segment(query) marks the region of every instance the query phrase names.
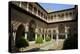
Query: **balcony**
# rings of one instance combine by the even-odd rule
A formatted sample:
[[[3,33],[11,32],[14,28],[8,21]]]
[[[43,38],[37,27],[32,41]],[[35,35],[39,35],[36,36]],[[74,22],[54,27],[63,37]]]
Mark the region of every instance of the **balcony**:
[[[45,22],[52,23],[52,22],[60,22],[61,21],[73,20],[73,15],[71,14],[71,12],[68,13],[68,12],[65,12],[64,15],[61,13],[60,14],[56,14],[56,15],[54,14],[54,17],[51,20],[50,17],[48,17],[49,15],[47,16],[47,14],[44,14],[44,12],[41,12],[42,11],[37,8],[36,6],[33,6],[33,3],[28,3],[28,2],[19,2],[19,1],[15,2],[14,1],[12,3],[19,7],[36,16],[41,19],[44,20]],[[64,16],[64,17],[60,17],[60,16]],[[68,16],[68,15],[71,15],[71,16]],[[55,19],[54,19],[55,16]],[[34,4],[35,4],[35,3]],[[73,12],[73,11],[72,11]],[[46,16],[45,16],[46,15]],[[48,18],[48,19],[47,19]]]
[[[45,18],[38,14],[38,11],[35,11],[34,8],[31,3],[23,2],[18,2],[20,1],[16,2],[13,1],[12,3],[21,8],[27,11],[28,12],[29,12],[34,15],[45,21],[47,21]],[[36,12],[36,13],[35,14],[35,12]]]

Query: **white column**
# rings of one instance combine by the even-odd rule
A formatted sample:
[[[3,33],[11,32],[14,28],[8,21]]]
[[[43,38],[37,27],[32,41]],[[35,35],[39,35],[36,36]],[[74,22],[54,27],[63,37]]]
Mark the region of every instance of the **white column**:
[[[13,35],[14,40],[12,41],[14,41],[13,45],[15,45],[16,33],[14,30]]]
[[[16,37],[16,32],[13,32],[14,42]]]
[[[25,39],[27,39],[28,27],[28,22],[25,26]]]
[[[34,6],[32,6],[32,12],[34,15]]]
[[[27,32],[25,32],[25,39],[27,39]]]
[[[37,32],[35,35],[35,41],[37,38]]]
[[[65,38],[67,39],[68,34],[67,33],[67,27],[65,27]]]
[[[65,34],[66,40],[68,37],[67,36],[69,35]]]
[[[35,41],[37,39],[38,31],[37,27],[35,30]]]
[[[58,38],[59,40],[59,32],[57,28],[56,34],[57,32],[56,37],[56,42],[58,46],[58,40],[59,42]]]
[[[19,6],[20,8],[21,6],[21,1]]]
[[[29,4],[29,3],[27,3],[27,10],[28,12]]]

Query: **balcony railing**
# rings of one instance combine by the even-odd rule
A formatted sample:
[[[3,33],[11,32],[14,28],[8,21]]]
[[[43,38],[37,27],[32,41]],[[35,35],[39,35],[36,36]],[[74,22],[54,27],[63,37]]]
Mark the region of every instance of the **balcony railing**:
[[[20,7],[29,12],[36,16],[45,21],[48,21],[46,19],[39,15],[37,14],[39,13],[34,14],[36,13],[32,10],[35,9],[31,7],[30,8],[29,3],[19,2],[11,2],[14,4],[19,7]]]
[[[56,15],[56,19],[53,18],[53,20],[49,20],[51,19],[48,17],[47,18],[42,16],[41,15],[38,11],[37,9],[35,14],[35,12],[34,7],[30,6],[30,3],[25,2],[21,2],[17,1],[19,2],[11,2],[17,6],[22,8],[28,12],[29,12],[34,15],[45,21],[49,23],[54,22],[58,22],[62,21],[71,20],[73,19],[73,16],[67,17],[63,16],[65,17],[61,18]],[[47,16],[46,13],[45,15]],[[37,7],[36,6],[36,8],[37,8]]]

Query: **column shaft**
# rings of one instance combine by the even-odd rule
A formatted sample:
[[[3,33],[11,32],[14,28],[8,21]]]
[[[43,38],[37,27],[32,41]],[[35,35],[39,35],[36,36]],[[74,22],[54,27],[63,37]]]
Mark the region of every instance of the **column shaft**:
[[[45,41],[45,33],[44,35],[44,43]]]
[[[29,4],[27,2],[27,12],[28,10]]]
[[[57,32],[56,38],[57,46],[58,44],[59,39],[58,41],[59,37],[58,39],[59,36]]]
[[[13,35],[14,41],[15,43],[16,33],[17,32],[13,32]]]
[[[66,40],[68,35],[66,34],[65,34],[65,35]]]
[[[21,1],[19,6],[21,7]]]
[[[27,32],[25,32],[25,39],[27,39]]]
[[[37,38],[37,32],[35,35],[35,41]]]

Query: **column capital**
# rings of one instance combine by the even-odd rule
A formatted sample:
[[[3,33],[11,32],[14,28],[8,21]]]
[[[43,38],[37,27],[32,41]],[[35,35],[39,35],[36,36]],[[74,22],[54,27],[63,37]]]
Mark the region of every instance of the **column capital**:
[[[36,34],[38,32],[38,28],[36,28],[35,30]]]
[[[14,29],[13,30],[12,32],[16,32],[18,30]]]

